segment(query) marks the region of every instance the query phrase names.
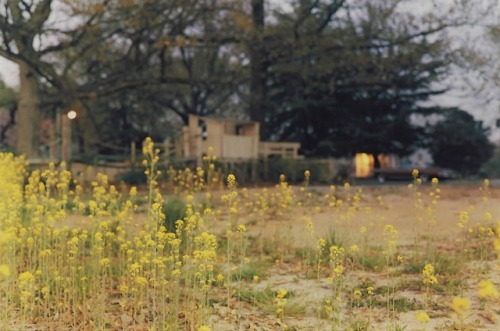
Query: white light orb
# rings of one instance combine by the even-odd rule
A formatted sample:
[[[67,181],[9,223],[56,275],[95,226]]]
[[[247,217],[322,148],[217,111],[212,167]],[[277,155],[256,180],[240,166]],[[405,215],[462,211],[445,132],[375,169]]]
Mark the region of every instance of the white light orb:
[[[71,120],[75,119],[77,116],[77,112],[73,110],[71,110],[67,113],[67,117]]]

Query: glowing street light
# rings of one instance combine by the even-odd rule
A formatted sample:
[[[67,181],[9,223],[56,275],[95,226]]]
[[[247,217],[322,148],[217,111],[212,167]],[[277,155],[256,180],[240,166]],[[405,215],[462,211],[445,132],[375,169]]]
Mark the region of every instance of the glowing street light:
[[[72,120],[76,118],[77,116],[77,112],[73,110],[70,110],[67,114],[68,119]]]

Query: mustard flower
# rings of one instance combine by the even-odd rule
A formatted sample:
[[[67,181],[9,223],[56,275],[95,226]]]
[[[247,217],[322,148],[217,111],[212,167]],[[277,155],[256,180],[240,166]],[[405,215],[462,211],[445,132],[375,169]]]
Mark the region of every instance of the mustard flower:
[[[455,297],[452,301],[451,305],[450,306],[457,314],[462,319],[464,318],[466,314],[470,311],[470,302],[467,298],[463,297]]]
[[[478,292],[479,298],[484,299],[496,299],[499,297],[499,293],[497,289],[491,280],[481,280],[479,283],[479,288]]]
[[[230,190],[231,190],[235,189],[236,185],[236,179],[234,175],[235,174],[229,174],[227,178],[227,185]]]
[[[423,284],[430,285],[437,284],[438,282],[437,278],[435,275],[435,270],[432,264],[426,264],[423,269],[422,273],[424,277],[423,282]]]
[[[8,278],[10,275],[11,274],[9,266],[5,264],[0,264],[0,277],[4,278]]]
[[[143,286],[143,285],[147,285],[148,281],[145,277],[139,276],[138,275],[135,279],[135,281],[138,285]]]
[[[430,318],[426,312],[419,312],[417,313],[416,314],[416,319],[420,322],[425,325],[426,324],[430,321]]]
[[[281,299],[285,298],[285,297],[288,293],[289,292],[285,289],[279,289],[276,294],[276,298]]]
[[[309,182],[310,176],[311,174],[309,170],[305,170],[304,172],[304,176],[307,182],[308,180]]]

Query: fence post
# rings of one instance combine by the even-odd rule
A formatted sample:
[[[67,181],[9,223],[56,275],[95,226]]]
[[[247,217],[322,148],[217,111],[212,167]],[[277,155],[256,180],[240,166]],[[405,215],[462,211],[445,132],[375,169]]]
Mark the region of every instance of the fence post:
[[[136,160],[136,142],[132,141],[131,144],[131,151],[130,160],[132,168],[135,168]]]

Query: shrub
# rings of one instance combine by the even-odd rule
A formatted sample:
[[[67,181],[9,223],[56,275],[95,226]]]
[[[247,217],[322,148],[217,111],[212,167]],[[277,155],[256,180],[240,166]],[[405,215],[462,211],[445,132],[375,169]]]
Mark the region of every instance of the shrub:
[[[124,182],[125,184],[132,185],[136,185],[145,184],[147,181],[147,179],[143,169],[132,169],[118,176],[117,179],[120,182]]]
[[[184,201],[176,197],[170,200],[165,203],[163,207],[163,211],[165,215],[165,226],[169,232],[175,232],[176,221],[185,217],[186,213],[186,205]]]

